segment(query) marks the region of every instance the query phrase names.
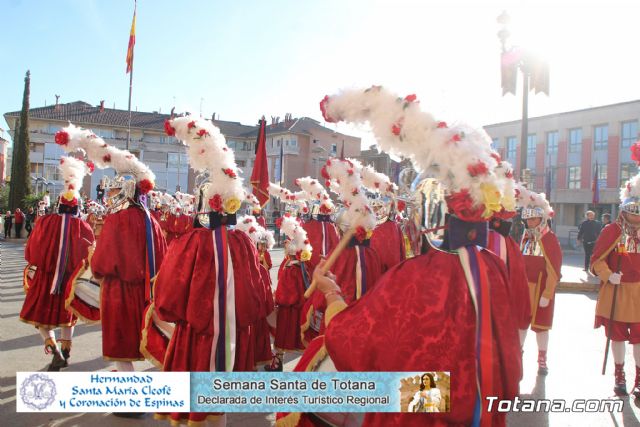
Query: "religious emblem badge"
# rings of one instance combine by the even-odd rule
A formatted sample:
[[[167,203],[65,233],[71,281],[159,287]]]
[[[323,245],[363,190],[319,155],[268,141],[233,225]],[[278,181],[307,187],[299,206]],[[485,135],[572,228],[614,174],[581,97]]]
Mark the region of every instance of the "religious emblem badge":
[[[50,377],[45,374],[33,374],[26,378],[23,382],[20,388],[20,396],[24,404],[28,407],[35,410],[44,410],[54,403],[56,395],[56,387],[54,382]]]

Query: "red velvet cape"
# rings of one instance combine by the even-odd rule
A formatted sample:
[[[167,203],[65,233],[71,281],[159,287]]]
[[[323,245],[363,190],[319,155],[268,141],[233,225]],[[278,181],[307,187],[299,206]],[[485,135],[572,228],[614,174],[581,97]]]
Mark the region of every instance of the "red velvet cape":
[[[146,255],[145,214],[141,208],[133,206],[107,216],[91,262],[92,272],[97,279],[104,278],[101,285],[101,315],[103,356],[109,360],[131,361],[144,359],[139,349],[142,331],[144,309],[150,298],[150,289],[145,287]],[[154,242],[156,271],[161,267],[166,250],[166,242],[159,225],[152,216],[152,229]]]
[[[27,242],[25,250],[25,258],[28,264],[35,265],[37,269],[27,292],[20,315],[20,320],[33,324],[37,327],[41,325],[52,328],[60,326],[68,326],[75,322],[75,318],[70,311],[65,308],[65,291],[73,274],[80,266],[88,254],[88,249],[95,239],[89,224],[79,218],[70,217],[68,244],[69,242],[68,258],[64,271],[61,293],[52,295],[50,291],[55,273],[60,241],[60,228],[63,216],[56,214],[51,214],[40,218],[37,222]]]
[[[476,393],[476,314],[462,266],[457,255],[432,249],[429,253],[408,260],[393,268],[381,277],[374,289],[333,318],[326,332],[326,348],[338,371],[451,371],[451,412],[435,414],[370,413],[365,416],[365,426],[407,426],[471,424]],[[512,399],[517,395],[521,373],[519,336],[511,311],[503,308],[509,306],[509,294],[506,275],[502,261],[488,251],[481,251],[481,256],[487,267],[487,275],[491,281],[491,310],[493,330],[493,389],[491,393],[501,399]],[[504,415],[494,414],[494,425],[505,425]]]
[[[377,226],[373,231],[370,241],[371,248],[375,250],[379,256],[383,273],[406,259],[406,251],[403,232],[399,224],[392,220],[388,220]]]

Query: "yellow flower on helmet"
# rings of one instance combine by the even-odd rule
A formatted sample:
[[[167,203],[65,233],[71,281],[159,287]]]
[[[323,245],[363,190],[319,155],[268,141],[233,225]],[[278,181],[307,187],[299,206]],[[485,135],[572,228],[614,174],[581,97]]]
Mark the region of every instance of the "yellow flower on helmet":
[[[479,186],[483,196],[483,203],[485,207],[485,210],[482,217],[488,218],[492,217],[494,212],[500,212],[502,208],[501,203],[501,194],[497,187],[491,184],[484,183]]]
[[[70,201],[71,201],[75,198],[75,194],[74,191],[70,190],[68,190],[62,194],[62,196],[65,200]]]
[[[234,214],[235,213],[240,209],[241,205],[241,201],[238,199],[234,197],[233,197],[226,200],[223,205],[224,211],[230,214]]]
[[[505,195],[502,200],[502,205],[506,211],[510,212],[514,212],[516,209],[516,201],[514,196],[512,195]]]
[[[300,261],[305,262],[310,260],[312,255],[311,251],[307,250],[303,250],[300,254]]]

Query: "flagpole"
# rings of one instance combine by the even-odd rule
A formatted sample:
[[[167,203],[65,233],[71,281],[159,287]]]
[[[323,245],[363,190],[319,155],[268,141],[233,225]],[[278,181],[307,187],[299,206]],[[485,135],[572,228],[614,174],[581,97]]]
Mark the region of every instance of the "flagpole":
[[[132,93],[133,71],[133,67],[132,66],[130,73],[129,91],[128,104],[128,111],[129,115],[128,120],[128,133],[126,145],[126,149],[128,152],[130,143],[131,137],[131,127],[132,113],[131,109]]]

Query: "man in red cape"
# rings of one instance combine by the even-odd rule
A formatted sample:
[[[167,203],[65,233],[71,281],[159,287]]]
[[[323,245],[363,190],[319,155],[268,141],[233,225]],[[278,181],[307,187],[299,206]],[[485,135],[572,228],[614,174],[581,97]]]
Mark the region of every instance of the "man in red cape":
[[[49,371],[57,371],[67,366],[70,355],[73,331],[77,319],[65,306],[65,293],[75,272],[83,265],[89,253],[89,249],[94,241],[94,235],[89,224],[80,218],[78,214],[79,195],[73,186],[81,186],[84,165],[81,161],[66,157],[61,160],[61,168],[67,182],[65,191],[60,197],[57,214],[49,214],[39,218],[25,248],[25,258],[28,264],[25,270],[24,286],[26,295],[20,314],[20,321],[32,324],[37,328],[45,343],[45,351],[53,355],[52,361],[48,368]],[[60,340],[56,340],[54,329],[60,327],[62,331]],[[32,278],[28,277],[31,265],[37,268]]]
[[[375,250],[379,257],[381,265],[382,274],[406,259],[406,249],[404,237],[400,224],[391,218],[387,218],[385,221],[376,226],[371,237],[370,247]]]
[[[531,310],[531,328],[536,334],[536,339],[538,347],[538,375],[547,375],[548,371],[547,362],[547,352],[549,337],[549,332],[553,323],[555,292],[556,286],[561,277],[562,251],[558,239],[548,225],[547,221],[551,215],[546,212],[552,212],[544,199],[544,195],[533,195],[535,201],[522,210],[522,217],[526,224],[526,229],[521,244],[521,251],[524,256],[525,266],[528,280]]]
[[[616,222],[606,225],[596,242],[591,260],[591,271],[600,279],[601,285],[596,306],[595,329],[604,325],[606,337],[610,339],[615,368],[614,373],[615,378],[614,393],[619,396],[627,396],[625,372],[624,373],[625,341],[632,345],[636,368],[635,380],[632,394],[636,399],[640,399],[640,200],[637,185],[638,180],[637,176],[629,180],[621,191],[621,212]],[[640,143],[633,145],[640,148]]]

